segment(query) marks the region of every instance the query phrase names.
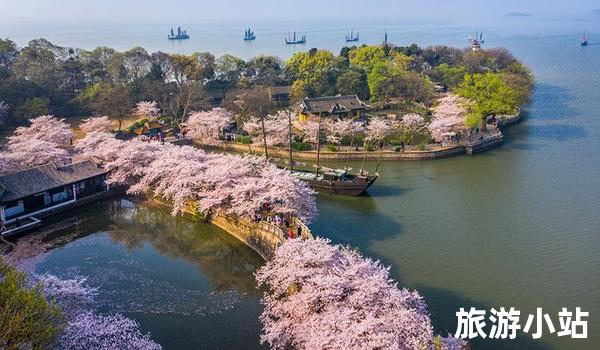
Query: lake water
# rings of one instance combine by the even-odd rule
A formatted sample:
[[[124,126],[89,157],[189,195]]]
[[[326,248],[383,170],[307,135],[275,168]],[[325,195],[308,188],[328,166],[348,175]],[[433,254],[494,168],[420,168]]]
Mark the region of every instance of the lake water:
[[[488,45],[508,47],[535,72],[536,91],[522,123],[508,130],[506,145],[481,155],[423,162],[385,162],[380,169],[381,177],[365,197],[353,198],[319,195],[320,216],[312,226],[314,231],[337,242],[350,244],[392,266],[392,274],[402,285],[419,290],[427,300],[437,332],[454,332],[458,307],[514,307],[521,310],[521,325],[537,306],[551,314],[558,328],[557,312],[563,307],[580,307],[589,312],[587,341],[559,338],[545,329],[542,339],[533,341],[530,335],[519,334],[517,341],[473,341],[474,349],[600,349],[600,155],[600,29],[598,23],[570,21],[536,22],[530,27],[519,18],[520,23],[498,25],[488,33]],[[36,268],[61,275],[80,274],[90,275],[90,284],[100,288],[104,311],[120,311],[139,321],[144,329],[168,349],[193,348],[232,349],[258,348],[260,303],[251,273],[262,263],[257,255],[218,229],[181,218],[171,218],[165,210],[122,202],[111,202],[78,211],[79,221],[69,221],[49,238],[70,237],[48,254]],[[286,57],[294,48],[282,46],[283,34],[288,28],[309,31],[309,42],[302,50],[315,46],[338,50],[345,26],[332,24],[283,26],[273,23],[255,29],[259,39],[251,44],[240,41],[244,25],[207,27],[186,26],[195,39],[179,43],[158,42],[155,35],[164,35],[164,28],[132,27],[135,33],[122,39],[114,38],[117,29],[93,30],[85,37],[64,27],[33,35],[31,29],[23,34],[0,31],[1,36],[15,37],[20,43],[37,36],[45,36],[63,45],[90,47],[102,44],[122,48],[141,44],[151,50],[228,52],[246,58],[263,52]],[[404,43],[464,45],[467,29],[454,26],[417,24],[389,26],[384,24],[359,27],[365,41],[378,42],[386,26],[393,42]],[[591,46],[579,48],[578,33],[585,25],[591,34]]]

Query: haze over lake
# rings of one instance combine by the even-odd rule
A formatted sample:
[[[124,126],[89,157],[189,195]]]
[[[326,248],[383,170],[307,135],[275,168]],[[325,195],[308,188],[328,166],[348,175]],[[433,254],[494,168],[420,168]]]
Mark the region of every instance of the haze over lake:
[[[119,17],[82,23],[82,19],[42,21],[21,17],[0,23],[0,37],[9,37],[22,46],[32,39],[43,37],[58,45],[90,49],[101,45],[123,50],[140,45],[148,50],[185,53],[208,51],[218,55],[229,53],[246,59],[263,53],[287,58],[294,52],[314,47],[332,50],[336,54],[343,45],[345,32],[352,28],[362,33],[360,44],[379,44],[386,29],[391,42],[401,46],[416,43],[422,46],[440,44],[467,47],[467,36],[479,29],[484,31],[485,47],[505,46],[531,68],[537,80],[532,104],[527,107],[523,123],[508,130],[505,145],[482,155],[423,162],[385,162],[380,169],[381,177],[365,197],[347,198],[318,195],[320,215],[311,229],[337,243],[347,243],[392,266],[392,275],[403,285],[420,291],[428,302],[437,333],[455,332],[457,307],[517,307],[525,317],[539,307],[554,314],[562,307],[580,307],[589,312],[587,340],[574,340],[545,333],[541,340],[533,341],[529,335],[519,334],[517,342],[474,341],[475,349],[600,349],[600,270],[600,154],[600,17],[588,14],[594,7],[591,1],[565,2],[553,10],[565,10],[565,15],[535,12],[541,1],[519,7],[514,0],[484,18],[445,19],[436,12],[434,19],[404,13],[396,6],[392,10],[404,19],[393,20],[390,13],[377,20],[371,11],[364,19],[347,9],[342,12],[349,18],[291,19],[224,19],[221,12],[212,19],[195,20],[190,13],[178,20],[169,9],[168,19],[136,17],[129,21]],[[59,273],[66,271],[92,273],[108,271],[127,280],[168,288],[170,293],[161,296],[160,290],[150,288],[140,295],[132,285],[98,277],[90,281],[119,297],[104,304],[105,310],[122,311],[135,318],[167,348],[222,348],[241,346],[258,349],[259,292],[254,289],[252,273],[261,262],[255,254],[218,229],[197,226],[181,218],[174,221],[164,210],[112,203],[89,209],[96,213],[77,229],[79,240],[53,251],[39,269]],[[307,34],[307,45],[285,46],[284,34],[294,30]],[[165,39],[169,28],[182,25],[193,38],[176,42]],[[163,301],[169,308],[133,308],[131,301]],[[250,43],[242,40],[243,30],[251,26],[258,38]],[[590,35],[590,47],[581,48],[578,40],[585,29]],[[311,15],[311,8],[287,6],[282,10]],[[195,312],[177,323],[177,312],[192,306]],[[178,301],[188,296],[207,298],[191,306]],[[515,11],[533,14],[529,16],[504,16]],[[278,8],[270,1],[272,18]],[[462,2],[464,10],[474,2]],[[243,9],[233,11],[239,17]]]

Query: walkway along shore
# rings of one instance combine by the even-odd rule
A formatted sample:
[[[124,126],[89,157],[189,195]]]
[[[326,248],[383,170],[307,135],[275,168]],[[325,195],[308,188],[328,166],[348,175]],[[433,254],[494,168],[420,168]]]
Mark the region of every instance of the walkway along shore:
[[[502,121],[498,127],[488,124],[488,129],[491,131],[481,139],[475,139],[480,135],[473,135],[474,141],[461,144],[453,144],[445,146],[428,144],[425,150],[412,149],[407,149],[403,151],[395,151],[391,149],[385,149],[381,152],[377,150],[366,152],[366,160],[377,160],[381,158],[383,160],[429,160],[447,158],[465,154],[470,155],[483,152],[502,145],[504,141],[504,136],[501,129],[521,122],[521,112],[513,116],[503,116]],[[220,145],[216,146],[209,146],[197,143],[198,146],[242,153],[250,153],[258,155],[264,155],[264,147],[261,143],[251,144],[243,144],[236,142],[224,142]],[[334,151],[320,150],[320,160],[345,161],[346,159],[353,160],[362,160],[365,155],[365,151],[343,151],[345,150]],[[302,151],[293,150],[293,155],[294,159],[316,161],[318,153],[314,150]],[[289,158],[289,149],[286,147],[268,147],[269,156],[279,158]]]

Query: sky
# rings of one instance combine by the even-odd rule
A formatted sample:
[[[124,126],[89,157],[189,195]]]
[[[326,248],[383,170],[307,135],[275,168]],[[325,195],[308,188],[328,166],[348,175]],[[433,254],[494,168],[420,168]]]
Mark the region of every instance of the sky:
[[[467,20],[474,17],[483,18],[501,17],[510,12],[530,13],[537,17],[551,18],[557,16],[584,16],[600,8],[600,1],[594,0],[436,0],[425,1],[421,0],[254,0],[145,0],[141,1],[127,0],[0,0],[0,21],[8,22],[36,22],[41,21],[46,23],[61,22],[112,22],[127,21],[132,22],[177,21],[183,22],[198,21],[255,20],[283,20],[308,18],[321,20],[329,18],[399,19],[455,20]]]

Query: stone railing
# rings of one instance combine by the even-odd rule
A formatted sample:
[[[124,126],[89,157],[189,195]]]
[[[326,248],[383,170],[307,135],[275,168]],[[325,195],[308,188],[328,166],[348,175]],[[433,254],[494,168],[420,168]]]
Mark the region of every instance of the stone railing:
[[[254,250],[265,260],[270,260],[274,255],[276,249],[284,242],[288,235],[281,227],[273,223],[265,221],[255,222],[244,218],[228,216],[220,214],[213,217],[210,222],[232,235]],[[294,234],[297,234],[299,227],[300,235],[303,239],[310,239],[313,237],[310,230],[301,220],[294,218],[292,223],[293,229],[295,228]]]

